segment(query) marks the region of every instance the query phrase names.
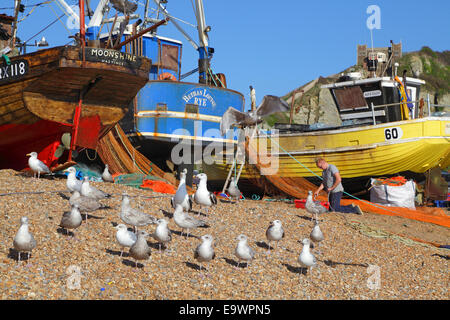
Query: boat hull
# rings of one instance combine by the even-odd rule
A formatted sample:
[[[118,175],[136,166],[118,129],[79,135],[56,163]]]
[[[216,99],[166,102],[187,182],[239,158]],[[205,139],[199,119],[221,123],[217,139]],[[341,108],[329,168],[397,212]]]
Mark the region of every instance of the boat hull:
[[[235,143],[235,137],[225,137],[220,134],[220,121],[224,112],[230,107],[243,111],[245,102],[242,94],[229,89],[196,83],[174,81],[152,80],[138,94],[134,114],[130,112],[119,122],[134,146],[143,154],[154,162],[165,167],[165,161],[169,159],[177,165],[177,160],[171,157],[173,147],[181,142],[193,148],[195,144],[202,149],[212,142],[217,143]]]
[[[26,154],[32,151],[38,152],[38,157],[51,167],[56,165],[58,160],[54,155],[54,147],[60,144],[62,134],[67,132],[72,134],[72,148],[96,148],[98,141],[124,116],[137,93],[147,82],[151,63],[149,59],[119,53],[118,51],[105,49],[64,46],[49,49],[11,58],[11,65],[1,65],[9,73],[3,73],[0,82],[0,168],[12,168],[18,170],[26,168]],[[76,117],[77,109],[80,117]],[[110,57],[105,60],[105,54]]]

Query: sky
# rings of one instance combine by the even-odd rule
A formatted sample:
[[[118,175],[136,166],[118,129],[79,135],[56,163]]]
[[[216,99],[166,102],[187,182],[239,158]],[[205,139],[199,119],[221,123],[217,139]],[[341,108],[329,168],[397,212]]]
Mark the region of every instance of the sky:
[[[207,26],[211,26],[209,37],[210,44],[215,50],[211,66],[214,73],[225,73],[228,87],[244,94],[246,106],[250,106],[249,85],[255,87],[258,104],[266,94],[281,96],[318,77],[335,74],[355,64],[357,43],[371,45],[371,32],[367,25],[368,19],[372,26],[373,42],[375,47],[387,47],[391,39],[395,43],[402,42],[404,52],[416,51],[426,46],[438,51],[450,50],[450,1],[446,0],[371,0],[330,0],[312,1],[290,0],[279,1],[259,0],[203,0]],[[23,40],[29,39],[63,13],[54,2],[37,7],[29,14],[34,5],[47,0],[21,0],[27,7],[20,17],[18,36]],[[198,35],[195,28],[196,22],[191,0],[168,0],[167,8],[170,14],[189,23],[178,22],[198,44]],[[77,32],[71,19],[65,16],[29,42],[45,37],[51,46],[65,45],[71,40],[67,37]],[[182,74],[197,67],[198,53],[171,23],[158,29],[158,34],[183,41]],[[4,8],[13,7],[14,0],[0,0],[0,13],[13,14],[13,10]],[[132,0],[139,4],[137,12],[143,14],[145,0]],[[198,79],[198,73],[184,80],[195,83]],[[379,7],[379,15],[374,10],[366,11],[371,4]],[[70,5],[76,5],[78,0],[65,0]],[[99,0],[91,0],[91,5],[94,9]],[[35,51],[35,47],[28,47],[27,52]],[[114,16],[115,10],[111,10],[109,16]],[[152,7],[155,8],[154,2],[150,0]]]

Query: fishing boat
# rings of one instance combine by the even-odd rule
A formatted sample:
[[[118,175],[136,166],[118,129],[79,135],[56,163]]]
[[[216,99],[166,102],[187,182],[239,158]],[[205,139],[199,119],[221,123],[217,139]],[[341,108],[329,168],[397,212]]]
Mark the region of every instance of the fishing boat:
[[[320,185],[321,170],[315,166],[315,159],[321,157],[338,167],[347,193],[358,193],[368,189],[370,178],[384,176],[400,175],[420,181],[424,179],[427,171],[435,167],[444,168],[450,166],[450,117],[432,117],[430,100],[428,99],[426,107],[423,99],[419,99],[420,88],[426,81],[404,75],[402,81],[397,75],[395,59],[369,51],[364,67],[371,73],[370,77],[362,78],[360,72],[343,75],[334,83],[322,85],[322,89],[329,89],[333,98],[342,126],[276,124],[273,130],[258,133],[248,144],[256,153],[265,152],[270,156],[270,165],[277,169],[268,174],[290,181],[292,185],[301,184],[304,177],[316,185]],[[221,191],[232,164],[223,160],[225,155],[218,155],[213,165],[203,164],[203,169],[208,175],[210,183]],[[261,167],[247,164],[242,171],[240,183],[251,191],[251,185],[264,189],[264,184],[261,178]],[[391,61],[390,65],[386,64],[382,70],[392,70],[392,74],[385,75],[377,72],[376,65]],[[391,47],[390,53],[394,52]]]
[[[108,41],[130,41],[124,48],[126,52],[146,56],[152,60],[148,83],[139,92],[133,108],[130,108],[119,124],[135,148],[159,167],[167,171],[174,168],[193,170],[194,160],[194,148],[198,147],[200,151],[212,142],[217,144],[236,143],[235,139],[222,136],[219,129],[221,117],[229,106],[244,111],[245,97],[240,93],[227,87],[225,74],[213,72],[211,65],[214,50],[209,44],[208,32],[212,29],[206,25],[202,0],[194,0],[199,45],[180,25],[177,19],[171,16],[167,8],[168,2],[155,0],[156,8],[151,9],[147,0],[143,16],[135,15],[136,22],[121,29],[118,23],[111,25],[109,33],[100,31],[103,18],[94,19],[96,12],[106,12],[102,9],[107,5],[100,2],[89,25],[87,34],[90,41],[99,41],[101,47]],[[199,54],[198,64],[191,71],[181,74],[181,67],[183,43],[181,41],[160,35],[160,29],[169,23],[173,24],[194,48]],[[191,152],[191,156],[184,157],[178,161],[172,157],[172,150],[177,145],[184,145],[184,150]],[[198,72],[198,82],[187,82],[183,79]],[[150,22],[160,26],[158,30],[146,31],[146,25]],[[133,38],[136,33],[143,35],[138,39]],[[147,13],[152,11],[153,15],[149,17]],[[190,176],[188,173],[188,185],[190,182]],[[183,150],[177,154],[183,154]]]
[[[73,46],[69,45],[40,50],[31,53],[6,57],[0,63],[0,152],[0,168],[9,168],[21,170],[27,167],[27,153],[34,151],[38,152],[38,158],[53,169],[60,169],[64,164],[73,166],[72,153],[83,148],[95,149],[99,140],[124,117],[139,90],[147,84],[151,63],[150,59],[113,49],[88,46],[85,40],[84,9],[84,1],[80,0],[80,37],[77,45]],[[11,26],[16,24],[17,14],[16,18],[3,16],[2,23],[3,30],[12,31]],[[16,33],[11,31],[8,35],[8,41]],[[16,44],[11,40],[12,48]]]

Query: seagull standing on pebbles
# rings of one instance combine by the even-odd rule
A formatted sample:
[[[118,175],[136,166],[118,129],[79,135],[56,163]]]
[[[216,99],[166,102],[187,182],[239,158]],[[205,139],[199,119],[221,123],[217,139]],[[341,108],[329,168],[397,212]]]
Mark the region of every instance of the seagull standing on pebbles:
[[[191,216],[186,212],[184,212],[183,207],[179,204],[177,204],[173,216],[175,222],[182,230],[187,229],[187,232],[186,239],[189,235],[189,230],[195,228],[206,226],[206,224],[203,220],[197,219]]]
[[[151,224],[156,224],[157,219],[150,215],[131,207],[130,202],[129,196],[123,193],[122,198],[121,212],[120,210],[119,216],[124,223],[131,225],[135,228],[135,231],[137,231],[137,227],[145,226]]]
[[[255,255],[255,251],[248,245],[248,239],[246,235],[242,234],[235,239],[239,241],[235,249],[235,254],[239,260],[238,266],[239,268],[240,264],[241,260],[242,260],[246,261],[246,265],[248,268],[248,262],[252,260],[253,259]]]
[[[186,181],[187,169],[185,168],[180,174],[180,181],[176,192],[174,197],[171,198],[171,204],[174,209],[175,209],[177,204],[178,204],[182,205],[183,209],[189,212],[192,208],[192,200],[189,196],[186,187]]]
[[[147,243],[146,239],[148,235],[148,233],[143,230],[140,230],[137,235],[137,239],[136,241],[131,247],[129,251],[130,256],[134,258],[135,262],[135,267],[137,267],[137,260],[146,260],[150,257],[151,253],[151,250]]]
[[[317,263],[317,261],[313,254],[311,254],[310,249],[310,240],[306,238],[302,240],[303,246],[302,251],[300,254],[298,260],[303,268],[310,268],[314,267]]]
[[[20,252],[27,252],[27,260],[29,259],[29,255],[32,250],[36,247],[36,242],[33,236],[29,231],[29,221],[27,217],[21,217],[21,225],[17,233],[14,238],[13,243],[14,248],[18,251],[18,262],[20,265]]]
[[[90,197],[98,200],[111,197],[111,195],[100,190],[90,185],[89,180],[87,176],[85,176],[82,183],[81,188],[81,195],[88,197]]]
[[[158,241],[159,247],[159,253],[161,253],[161,244],[170,242],[172,239],[171,232],[169,228],[168,229],[168,224],[167,220],[163,219],[159,219],[156,221],[157,225],[155,232],[150,235],[151,236],[156,240]]]
[[[319,201],[313,201],[313,195],[312,191],[308,191],[308,194],[307,199],[305,205],[306,211],[314,215],[315,221],[319,220],[318,219],[318,215],[323,213],[327,212],[327,209],[323,206],[321,205]]]
[[[284,238],[285,234],[280,220],[274,220],[270,225],[266,231],[266,236],[268,240],[269,243],[268,254],[270,254],[270,242],[272,241],[276,241],[276,246],[275,250],[277,249],[278,241]]]
[[[120,257],[122,257],[124,247],[130,247],[130,248],[134,245],[137,240],[137,237],[135,233],[128,231],[126,226],[123,224],[119,224],[115,227],[117,230],[116,235],[116,239],[119,244],[120,244],[121,248],[121,252]]]
[[[76,177],[76,169],[73,167],[71,167],[66,170],[69,172],[66,183],[67,187],[70,192],[74,192],[77,191],[81,193],[81,191],[82,181],[78,180]]]
[[[316,221],[312,231],[311,230],[310,237],[313,242],[314,242],[318,243],[319,248],[320,246],[320,242],[324,240],[324,236],[319,226],[319,223],[320,222]],[[319,253],[320,255],[320,251],[316,251]]]
[[[26,155],[30,157],[28,160],[28,164],[30,168],[33,172],[33,178],[35,178],[37,173],[38,180],[40,178],[40,174],[41,172],[51,174],[51,172],[47,166],[42,161],[37,158],[38,155],[37,152],[32,152]]]
[[[59,226],[63,228],[67,231],[69,229],[75,229],[79,227],[81,225],[82,221],[82,217],[77,204],[73,205],[70,211],[64,212]]]
[[[108,182],[114,182],[114,180],[112,176],[109,171],[109,167],[108,164],[105,164],[105,166],[104,170],[102,174],[102,177],[103,181]]]
[[[197,214],[199,215],[203,206],[207,207],[207,214],[208,212],[210,207],[217,204],[217,199],[214,193],[208,191],[207,186],[207,176],[205,173],[201,173],[196,176],[199,178],[199,182],[198,187],[195,193],[193,198],[195,203],[196,203],[200,205],[200,212]]]
[[[213,237],[209,234],[201,236],[202,242],[195,250],[194,257],[199,263],[208,262],[215,258],[215,252],[213,246],[212,247]]]
[[[85,220],[87,223],[87,212],[91,212],[100,209],[107,207],[101,203],[97,200],[93,198],[82,196],[79,191],[74,191],[69,200],[70,205],[73,205],[77,204],[80,211],[85,213]]]
[[[231,181],[229,186],[227,190],[229,194],[232,199],[234,198],[238,202],[241,196],[241,193],[236,183],[235,177],[231,177]]]

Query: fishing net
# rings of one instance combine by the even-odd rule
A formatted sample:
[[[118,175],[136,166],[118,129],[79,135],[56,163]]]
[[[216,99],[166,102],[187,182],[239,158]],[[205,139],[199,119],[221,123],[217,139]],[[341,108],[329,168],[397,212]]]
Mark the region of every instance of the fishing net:
[[[140,188],[149,188],[158,192],[170,193],[174,186],[180,183],[173,175],[162,170],[137,150],[133,146],[126,136],[120,125],[117,124],[113,129],[108,132],[99,142],[97,152],[104,163],[109,165],[109,170],[113,176],[121,177],[118,183],[132,186],[136,186]],[[188,186],[186,186],[188,193],[192,193],[192,189]],[[147,181],[159,181],[161,182],[143,183]]]

